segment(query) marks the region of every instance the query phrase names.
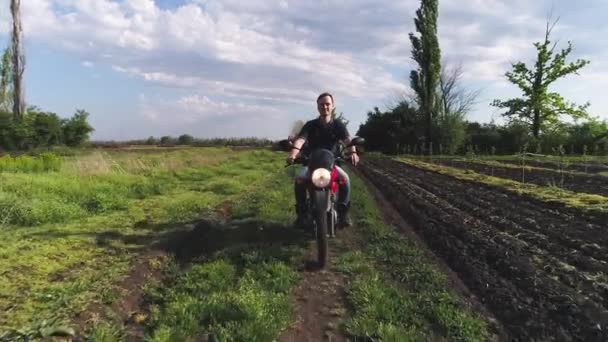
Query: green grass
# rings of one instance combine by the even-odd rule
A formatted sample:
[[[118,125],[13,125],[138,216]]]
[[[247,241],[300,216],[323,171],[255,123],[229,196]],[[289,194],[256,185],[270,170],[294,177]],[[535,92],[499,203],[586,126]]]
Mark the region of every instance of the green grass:
[[[208,237],[219,250],[212,255],[205,256],[177,278],[171,288],[164,288],[160,285],[150,289],[154,303],[152,319],[149,325],[149,341],[189,341],[213,334],[219,341],[271,341],[293,321],[293,315],[290,294],[299,279],[296,267],[306,250],[307,244],[302,235],[285,227],[292,218],[292,210],[285,210],[284,202],[293,202],[291,179],[287,171],[275,170],[269,179],[260,183],[244,196],[234,201],[232,227],[218,227]]]
[[[365,248],[360,252],[354,252],[343,255],[338,261],[339,269],[355,278],[347,290],[347,296],[349,307],[349,318],[346,323],[347,331],[353,335],[387,340],[412,341],[429,340],[436,336],[443,336],[450,341],[485,341],[488,335],[487,326],[483,319],[470,311],[458,296],[450,291],[446,278],[423,254],[419,248],[383,222],[382,215],[372,196],[358,177],[352,175],[353,187],[353,212],[361,245]]]
[[[484,184],[499,187],[521,194],[525,194],[531,197],[544,201],[558,203],[570,207],[587,211],[605,213],[608,209],[608,198],[604,196],[594,194],[578,193],[553,187],[549,187],[523,183],[511,180],[479,174],[469,170],[464,170],[441,165],[432,164],[413,159],[405,158],[398,158],[399,161],[419,168],[436,172],[459,179],[478,182]]]
[[[125,210],[136,201],[163,194],[174,194],[175,190],[197,185],[203,181],[221,176],[226,168],[218,165],[222,161],[227,163],[237,160],[236,156],[241,154],[227,149],[211,148],[180,150],[169,152],[159,151],[155,153],[149,152],[143,154],[94,151],[88,155],[80,155],[66,159],[64,167],[61,171],[38,174],[0,173],[0,226],[34,226],[50,223],[62,223],[119,210]],[[216,184],[215,188],[192,189],[212,192],[221,195],[234,194],[243,189],[241,179],[235,179],[229,184]],[[261,176],[259,172],[253,174],[253,178]],[[32,158],[26,156],[20,158]]]
[[[92,330],[90,334],[87,337],[87,341],[94,342],[118,342],[124,340],[124,335],[121,326],[105,322],[99,322]]]
[[[0,331],[32,326],[45,319],[51,318],[66,319],[83,310],[91,303],[102,301],[108,295],[103,290],[117,282],[128,271],[131,260],[152,243],[159,240],[176,229],[187,229],[183,223],[212,214],[212,210],[222,202],[244,196],[260,182],[270,177],[281,165],[282,157],[275,153],[266,151],[228,152],[221,157],[222,149],[190,149],[186,154],[164,158],[174,160],[173,166],[153,172],[149,177],[139,173],[136,167],[132,173],[113,171],[105,173],[77,173],[68,168],[59,172],[40,174],[3,173],[0,177],[0,213],[6,224],[0,228],[0,285]],[[235,162],[245,167],[244,176],[234,175],[228,184],[209,186],[207,179],[225,177],[226,172],[235,169],[230,164]],[[200,160],[214,160],[192,168],[179,159],[200,153]],[[133,154],[131,158],[147,158],[151,157]]]
[[[267,252],[259,253],[252,252],[236,255],[231,258],[221,258],[196,265],[177,279],[177,284],[163,295],[163,307],[153,318],[155,327],[150,341],[185,341],[209,334],[214,334],[219,340],[246,341],[270,341],[291,322],[292,310],[289,295],[291,289],[298,281],[298,274],[287,264],[279,259],[268,257]]]
[[[12,188],[36,202],[29,207],[42,212],[54,212],[62,205],[67,207],[57,218],[42,216],[29,226],[23,221],[14,221],[0,229],[0,304],[0,332],[20,328],[34,336],[52,320],[52,326],[70,325],[70,319],[93,303],[112,305],[124,294],[115,286],[129,269],[133,260],[155,242],[178,230],[189,230],[188,223],[203,217],[213,217],[216,208],[230,206],[231,219],[228,224],[217,222],[207,227],[203,242],[213,248],[185,266],[175,259],[159,262],[168,282],[153,281],[144,285],[150,313],[142,316],[148,341],[193,341],[213,333],[220,341],[272,341],[294,320],[291,293],[301,277],[297,270],[311,243],[302,233],[287,227],[293,219],[294,205],[292,179],[296,168],[282,169],[283,154],[264,151],[227,152],[223,157],[220,149],[176,150],[158,159],[158,152],[120,154],[112,151],[104,160],[115,160],[114,167],[95,169],[84,165],[92,162],[91,155],[79,153],[65,162],[62,171],[32,175],[12,173],[3,175]],[[426,340],[439,336],[458,341],[484,340],[486,328],[482,320],[467,310],[454,294],[446,290],[446,280],[414,246],[385,224],[375,202],[360,180],[353,175],[353,215],[359,229],[344,233],[356,235],[364,250],[339,256],[336,262],[340,270],[349,276],[347,293],[348,315],[344,328],[352,335],[378,337],[384,340]],[[87,334],[90,341],[121,341],[126,329],[119,318],[108,312]],[[184,158],[200,158],[188,163]]]

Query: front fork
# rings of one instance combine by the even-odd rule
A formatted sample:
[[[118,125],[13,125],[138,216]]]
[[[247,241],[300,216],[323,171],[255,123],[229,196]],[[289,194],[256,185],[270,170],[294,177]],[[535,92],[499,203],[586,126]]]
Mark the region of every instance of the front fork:
[[[337,222],[337,212],[335,209],[335,194],[332,193],[330,189],[311,189],[310,191],[311,207],[310,205],[312,215],[315,222],[315,235],[317,234],[316,229],[317,229],[316,218],[319,210],[323,211],[327,215],[328,235],[333,238],[335,235],[335,229]]]

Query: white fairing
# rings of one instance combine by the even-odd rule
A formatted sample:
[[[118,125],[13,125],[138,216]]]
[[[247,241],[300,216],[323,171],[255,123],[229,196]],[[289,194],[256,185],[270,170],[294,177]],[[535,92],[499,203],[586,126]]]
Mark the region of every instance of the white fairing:
[[[330,171],[324,168],[317,168],[312,174],[312,182],[315,186],[319,188],[323,188],[327,187],[330,183],[331,179],[331,175]]]

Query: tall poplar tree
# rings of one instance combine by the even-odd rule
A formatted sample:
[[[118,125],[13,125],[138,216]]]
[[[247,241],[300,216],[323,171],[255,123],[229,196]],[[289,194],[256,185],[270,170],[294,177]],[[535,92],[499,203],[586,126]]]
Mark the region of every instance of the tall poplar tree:
[[[418,69],[410,72],[410,84],[415,93],[419,108],[424,117],[427,149],[427,153],[432,153],[433,139],[433,120],[436,115],[437,103],[437,90],[439,82],[441,67],[441,54],[437,35],[438,9],[438,0],[421,0],[421,5],[417,12],[414,20],[417,34],[411,32],[409,35],[412,46],[412,58],[418,65]]]

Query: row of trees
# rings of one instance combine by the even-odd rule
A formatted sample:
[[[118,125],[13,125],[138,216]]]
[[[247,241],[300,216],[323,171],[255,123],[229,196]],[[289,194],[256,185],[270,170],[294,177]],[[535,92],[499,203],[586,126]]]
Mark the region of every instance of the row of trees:
[[[60,118],[57,114],[49,112],[44,112],[35,107],[30,107],[25,112],[20,120],[15,120],[13,113],[0,110],[0,150],[8,151],[21,150],[28,150],[45,147],[49,147],[57,145],[78,146],[88,141],[89,136],[93,129],[88,122],[89,113],[83,110],[77,110],[73,116],[69,118]]]
[[[442,121],[432,127],[434,135],[440,138],[434,148],[437,153],[448,154],[464,154],[470,152],[488,154],[509,154],[521,152],[530,152],[548,154],[552,154],[561,149],[568,153],[608,155],[608,122],[592,119],[585,122],[576,124],[561,123],[537,138],[530,134],[530,126],[517,121],[502,125],[491,123],[480,124],[476,122],[456,121],[442,124]],[[366,149],[392,154],[402,153],[421,154],[426,153],[424,136],[425,132],[422,124],[423,118],[417,108],[411,106],[405,101],[392,109],[382,112],[377,108],[368,112],[366,121],[359,128],[357,135],[366,137]]]
[[[250,146],[267,147],[273,145],[273,140],[253,137],[233,138],[196,138],[188,134],[183,134],[177,137],[169,136],[156,137],[152,136],[146,139],[142,139],[125,141],[94,141],[90,143],[93,147],[116,148],[133,145],[162,146],[168,147],[175,146],[188,146],[207,147],[230,146],[234,147],[243,146]]]
[[[549,90],[550,86],[559,79],[576,73],[590,62],[582,59],[567,63],[567,57],[572,51],[571,41],[565,49],[556,51],[557,44],[551,42],[550,35],[557,22],[548,20],[543,41],[534,44],[537,51],[536,60],[531,67],[522,62],[512,64],[512,70],[505,73],[506,78],[523,92],[521,97],[507,100],[494,100],[491,105],[504,110],[502,114],[507,120],[507,124],[502,126],[491,124],[482,125],[466,122],[466,116],[475,103],[480,91],[470,91],[461,86],[462,67],[445,67],[441,62],[441,52],[437,35],[438,17],[438,0],[422,0],[414,20],[416,33],[410,33],[412,59],[416,62],[417,68],[410,73],[410,85],[414,95],[403,99],[389,111],[381,112],[376,108],[368,113],[368,121],[361,125],[358,134],[366,138],[370,148],[390,152],[403,152],[413,146],[421,153],[462,153],[468,145],[484,146],[488,149],[493,145],[497,151],[508,153],[515,152],[523,148],[546,152],[551,151],[560,145],[566,145],[577,151],[603,147],[607,136],[606,123],[591,118],[587,112],[589,104],[579,105],[568,102],[559,94]],[[576,124],[566,124],[563,117],[569,117],[575,119]],[[583,124],[578,120],[587,120]]]

